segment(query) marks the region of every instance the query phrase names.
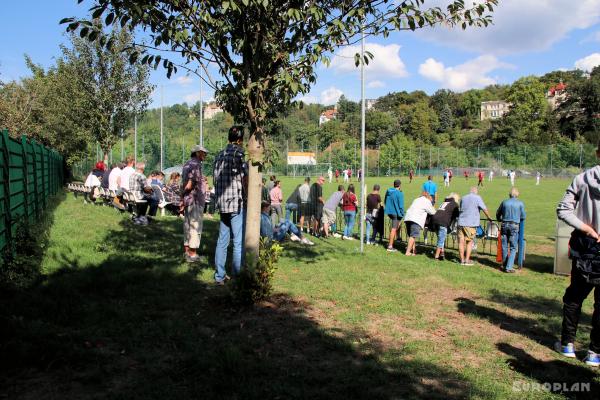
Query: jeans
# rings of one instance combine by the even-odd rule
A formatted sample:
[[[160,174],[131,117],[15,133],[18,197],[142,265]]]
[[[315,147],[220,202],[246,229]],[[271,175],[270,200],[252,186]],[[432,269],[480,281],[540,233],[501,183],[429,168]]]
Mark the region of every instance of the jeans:
[[[519,232],[519,225],[512,223],[502,223],[501,229],[502,251],[502,255],[503,265],[506,270],[512,270],[513,268],[515,258],[517,251]],[[508,255],[508,248],[510,244],[510,255]]]
[[[439,226],[438,229],[437,236],[438,234],[437,248],[442,249],[444,249],[446,237],[447,235],[447,227],[445,226]]]
[[[220,218],[219,235],[215,252],[215,264],[216,266],[215,281],[220,282],[224,280],[226,275],[225,266],[227,259],[227,251],[231,236],[233,236],[232,269],[232,275],[238,275],[241,269],[244,222],[244,212],[238,213],[226,213],[220,214]]]
[[[290,217],[293,213],[295,215],[298,209],[298,204],[294,203],[286,203],[285,210],[286,208],[285,219],[286,221],[290,221]]]
[[[283,217],[282,205],[280,204],[272,204],[271,207],[271,217],[272,225],[275,226],[282,221]]]
[[[297,227],[290,220],[285,220],[279,224],[273,234],[273,238],[277,241],[282,242],[285,238],[287,233],[293,234],[301,238],[302,235]]]
[[[345,226],[344,231],[344,236],[350,237],[352,234],[355,221],[356,212],[354,211],[344,211]]]
[[[577,328],[581,312],[582,304],[589,294],[594,290],[594,309],[591,322],[592,328],[590,335],[590,344],[589,349],[600,354],[600,286],[595,286],[587,282],[579,270],[576,266],[576,260],[574,258],[571,275],[571,284],[566,290],[563,299],[563,316],[561,342],[564,345],[575,342]]]
[[[365,240],[367,243],[376,241],[374,237],[376,235],[371,236],[371,235],[373,228],[373,219],[371,215],[367,215],[366,218],[366,233]]]

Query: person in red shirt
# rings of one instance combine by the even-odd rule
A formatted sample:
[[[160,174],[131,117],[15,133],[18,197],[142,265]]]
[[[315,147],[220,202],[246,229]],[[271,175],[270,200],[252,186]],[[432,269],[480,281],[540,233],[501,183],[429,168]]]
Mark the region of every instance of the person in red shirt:
[[[352,171],[349,167],[347,170],[349,182],[351,182],[352,175]]]
[[[339,183],[339,179],[340,173],[339,169],[336,169],[335,171],[335,175],[336,183]]]
[[[468,180],[469,175],[469,171],[468,170],[464,170],[464,174],[465,180]]]
[[[479,171],[478,174],[478,186],[484,187],[483,186],[484,175],[482,171]]]
[[[345,224],[344,233],[341,239],[349,240],[353,240],[352,234],[354,226],[357,209],[357,198],[355,194],[355,189],[353,184],[350,184],[347,190],[344,194],[342,198],[342,209],[344,214]]]
[[[410,169],[409,174],[409,183],[413,183],[412,182],[414,175],[414,170],[412,169]]]

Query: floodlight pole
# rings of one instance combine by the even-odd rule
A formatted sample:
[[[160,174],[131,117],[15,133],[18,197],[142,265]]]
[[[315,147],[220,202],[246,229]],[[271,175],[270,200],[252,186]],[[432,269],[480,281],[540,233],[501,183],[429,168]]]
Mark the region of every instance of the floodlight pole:
[[[361,187],[360,194],[360,252],[364,254],[365,215],[365,205],[366,195],[365,191],[366,187],[365,183],[366,179],[365,162],[365,77],[364,64],[365,44],[364,25],[361,31],[361,69],[360,73],[361,75],[361,170],[362,174],[360,183]]]
[[[137,163],[137,117],[135,114],[134,119],[134,162]]]
[[[200,72],[200,92],[199,109],[199,113],[200,115],[199,120],[200,136],[200,140],[199,144],[203,147],[203,90],[202,77]]]
[[[161,99],[160,120],[160,171],[163,171],[163,114],[164,92],[164,87],[165,86],[161,85]]]

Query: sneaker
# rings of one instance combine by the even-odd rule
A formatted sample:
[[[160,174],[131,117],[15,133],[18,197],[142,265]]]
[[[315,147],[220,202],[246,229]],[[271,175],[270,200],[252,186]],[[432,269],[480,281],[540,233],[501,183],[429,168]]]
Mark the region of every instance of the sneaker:
[[[387,250],[387,252],[395,252],[399,251],[397,249],[392,247],[388,247]]]
[[[200,256],[197,254],[193,256],[190,255],[186,253],[185,256],[185,260],[189,263],[194,263],[200,261]]]
[[[219,286],[224,286],[227,281],[231,280],[231,279],[228,275],[224,275],[226,276],[222,279],[224,280],[215,280],[215,284]]]
[[[588,354],[584,360],[587,365],[596,367],[600,366],[600,354],[594,352],[590,350],[588,350]]]
[[[554,349],[563,356],[569,358],[576,358],[575,350],[574,347],[573,343],[568,343],[567,345],[563,346],[560,341],[557,341],[554,346]]]
[[[356,240],[351,236],[343,236],[342,239],[347,240]]]
[[[505,269],[504,272],[507,273],[516,273],[516,270],[513,268],[509,269]]]
[[[343,236],[339,234],[340,233],[335,232],[330,236],[333,236],[335,238],[340,238]]]
[[[305,237],[304,237],[301,239],[301,243],[304,244],[311,246],[315,244],[309,240]]]
[[[465,261],[463,265],[468,266],[473,266],[475,265],[474,262],[469,260],[470,261]]]
[[[292,233],[291,235],[290,233],[290,240],[294,242],[296,242],[300,241],[300,238],[296,235]]]

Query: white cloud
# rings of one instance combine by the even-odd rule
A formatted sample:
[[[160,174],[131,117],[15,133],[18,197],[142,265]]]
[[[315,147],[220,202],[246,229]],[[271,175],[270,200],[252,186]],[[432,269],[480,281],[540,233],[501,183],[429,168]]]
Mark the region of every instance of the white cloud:
[[[401,46],[396,44],[384,45],[373,43],[366,43],[365,50],[371,52],[374,56],[365,67],[365,72],[367,76],[375,76],[382,75],[399,78],[408,76],[404,62],[400,59],[399,51]],[[341,48],[334,56],[331,63],[331,67],[340,73],[359,72],[359,68],[355,66],[355,54],[360,53],[360,46],[349,46]]]
[[[320,103],[326,105],[331,105],[336,103],[343,93],[340,89],[337,88],[333,86],[321,92],[321,99]]]
[[[183,86],[187,86],[193,82],[193,79],[188,75],[183,75],[185,76],[180,76],[175,79],[175,82],[180,85]]]
[[[318,101],[317,97],[309,95],[305,95],[307,96],[301,96],[296,98],[295,100],[299,102],[301,101],[302,102],[306,104],[317,104],[318,102]]]
[[[497,82],[495,78],[488,76],[491,71],[504,68],[513,68],[510,64],[503,63],[493,56],[489,55],[484,55],[468,61],[462,64],[452,67],[446,67],[443,63],[438,61],[433,58],[429,58],[419,66],[419,74],[428,79],[441,83],[442,87],[461,92],[473,88],[482,87],[493,84]]]
[[[185,102],[189,104],[192,104],[198,102],[200,99],[200,94],[199,92],[195,92],[183,96]]]
[[[600,21],[600,0],[501,0],[492,15],[493,19],[493,25],[483,28],[467,28],[464,32],[459,28],[447,29],[438,26],[431,29],[422,29],[417,32],[418,36],[431,41],[452,47],[489,54],[511,54],[528,51],[539,51],[547,49],[553,44],[562,39],[572,30],[589,28]]]
[[[367,85],[368,88],[382,88],[386,86],[384,82],[379,80],[372,80],[374,81],[370,81]]]
[[[600,53],[593,53],[593,54],[578,60],[575,63],[575,68],[588,72],[592,72],[590,71],[595,67],[600,65]]]

